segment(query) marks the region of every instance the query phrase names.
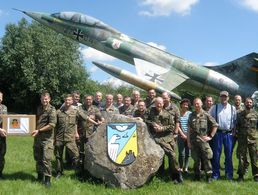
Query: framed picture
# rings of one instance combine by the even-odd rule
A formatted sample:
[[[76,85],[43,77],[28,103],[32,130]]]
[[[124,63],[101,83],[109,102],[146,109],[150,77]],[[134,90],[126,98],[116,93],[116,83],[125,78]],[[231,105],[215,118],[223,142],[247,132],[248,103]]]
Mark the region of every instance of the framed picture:
[[[36,119],[35,115],[2,115],[3,123],[3,129],[5,129],[7,130],[7,134],[22,135],[30,134],[35,128],[36,127],[35,120]]]

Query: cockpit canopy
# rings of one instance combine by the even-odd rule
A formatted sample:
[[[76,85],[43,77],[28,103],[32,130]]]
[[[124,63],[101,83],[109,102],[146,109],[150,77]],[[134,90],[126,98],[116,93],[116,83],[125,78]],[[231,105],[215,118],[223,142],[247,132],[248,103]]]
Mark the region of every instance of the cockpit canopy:
[[[113,32],[117,32],[117,33],[119,32],[101,21],[97,19],[90,16],[85,15],[80,13],[74,12],[62,12],[58,13],[55,13],[50,16],[57,18],[68,21],[90,26],[98,27],[100,28],[109,30]]]

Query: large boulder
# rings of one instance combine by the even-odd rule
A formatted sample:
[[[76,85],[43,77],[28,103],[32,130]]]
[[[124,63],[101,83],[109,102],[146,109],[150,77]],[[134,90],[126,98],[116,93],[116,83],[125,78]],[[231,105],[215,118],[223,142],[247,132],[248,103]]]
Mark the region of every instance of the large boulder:
[[[116,187],[120,187],[124,189],[140,187],[146,183],[158,170],[163,160],[164,152],[160,146],[155,143],[148,131],[146,124],[133,118],[131,118],[121,115],[113,115],[103,124],[99,126],[95,134],[90,138],[88,143],[85,146],[85,161],[84,168],[88,170],[93,176],[102,180],[109,186]],[[121,148],[116,150],[116,146],[121,146],[123,142],[122,141],[127,137],[131,137],[130,141],[126,141],[127,145],[121,152]],[[137,128],[133,135],[130,131]],[[119,156],[123,151],[125,153],[123,157]],[[123,126],[123,123],[128,124],[128,128]],[[124,130],[127,128],[131,130]],[[121,153],[118,153],[120,149]]]

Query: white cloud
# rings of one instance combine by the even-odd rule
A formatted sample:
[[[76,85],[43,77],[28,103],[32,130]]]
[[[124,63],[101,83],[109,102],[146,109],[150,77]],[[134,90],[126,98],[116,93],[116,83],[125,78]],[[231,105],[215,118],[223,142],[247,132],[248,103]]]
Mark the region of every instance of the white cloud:
[[[82,55],[84,60],[99,61],[111,61],[115,60],[115,58],[111,56],[97,50],[89,47],[80,47],[79,51],[80,51]]]
[[[258,12],[258,0],[239,0],[241,4],[247,8],[256,12]]]
[[[180,15],[186,15],[190,14],[192,7],[200,1],[198,0],[139,0],[141,5],[145,6],[149,8],[149,10],[140,11],[139,15],[154,16],[168,16],[172,13],[176,13]]]
[[[116,78],[112,77],[111,77],[108,79],[103,81],[101,84],[112,86],[112,87],[117,88],[121,86],[127,86],[125,87],[131,86],[133,85],[129,84],[128,83]]]
[[[96,72],[98,69],[98,67],[96,66],[92,66],[89,71],[92,73]]]
[[[202,65],[207,66],[215,66],[219,64],[216,62],[207,62]]]
[[[166,49],[167,48],[163,45],[159,45],[156,43],[152,42],[148,42],[147,44],[160,49],[165,51]]]

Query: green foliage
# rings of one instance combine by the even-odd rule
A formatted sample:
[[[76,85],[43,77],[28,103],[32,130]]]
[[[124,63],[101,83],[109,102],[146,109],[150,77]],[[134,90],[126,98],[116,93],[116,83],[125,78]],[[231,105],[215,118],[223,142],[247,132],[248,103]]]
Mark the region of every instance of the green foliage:
[[[258,194],[257,184],[252,179],[251,169],[249,166],[249,171],[244,182],[239,183],[236,181],[230,182],[223,179],[219,181],[212,182],[211,184],[207,184],[204,179],[200,182],[193,182],[192,170],[188,176],[185,176],[185,182],[181,185],[174,185],[169,179],[168,174],[163,177],[155,177],[148,183],[144,186],[138,189],[124,190],[117,188],[107,188],[102,182],[95,182],[92,180],[88,180],[83,182],[79,181],[74,174],[74,171],[70,170],[64,170],[65,175],[58,180],[52,177],[52,185],[51,189],[47,189],[41,184],[35,181],[36,175],[35,166],[35,162],[33,158],[32,145],[33,147],[33,138],[26,136],[9,136],[7,139],[7,145],[6,164],[4,170],[5,179],[0,181],[0,194],[77,194],[111,194],[109,195],[118,194],[144,194],[148,195],[165,194],[237,194],[241,195],[252,194]],[[233,156],[234,166],[234,177],[237,178],[236,171],[238,163],[235,152]],[[222,155],[221,165],[223,170],[224,155]],[[191,158],[190,163],[191,168],[193,162]],[[168,165],[167,158],[166,160],[166,169]],[[224,178],[224,174],[222,171],[222,175]]]
[[[87,84],[89,75],[82,63],[79,50],[79,44],[51,30],[42,26],[36,22],[28,23],[24,18],[17,24],[10,24],[6,26],[6,34],[2,39],[0,52],[1,56],[0,80],[2,89],[5,93],[5,97],[11,110],[14,108],[17,111],[29,112],[33,110],[38,103],[39,95],[45,89],[51,93],[53,101],[51,102],[55,105],[61,104],[63,94],[76,90],[83,90]]]

